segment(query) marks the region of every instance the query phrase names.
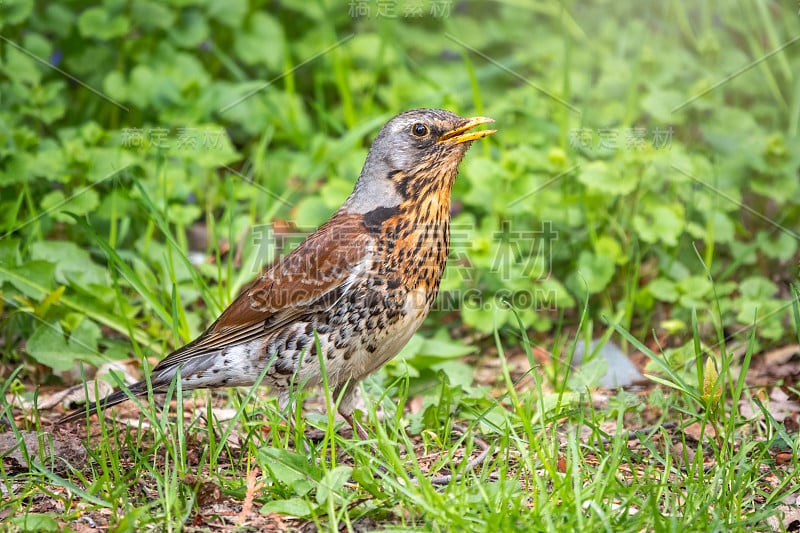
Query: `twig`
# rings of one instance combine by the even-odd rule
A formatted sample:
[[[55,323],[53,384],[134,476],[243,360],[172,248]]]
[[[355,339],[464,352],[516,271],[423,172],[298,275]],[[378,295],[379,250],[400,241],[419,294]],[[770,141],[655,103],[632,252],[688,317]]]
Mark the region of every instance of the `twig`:
[[[474,470],[476,466],[484,462],[490,451],[490,445],[480,438],[475,435],[474,440],[482,452],[476,457],[468,461],[463,473],[460,473],[454,476],[452,474],[436,476],[429,480],[434,485],[446,485],[453,481],[458,482],[462,480],[465,474]],[[459,425],[453,425],[453,429],[466,436],[468,429]],[[417,482],[418,480],[413,480]]]
[[[660,429],[674,429],[678,424],[674,422],[668,422],[658,426],[654,426],[637,430],[630,430],[625,435],[626,440],[630,441],[641,438],[642,436],[647,437],[651,436],[656,433]],[[613,442],[613,437],[609,438],[600,439],[602,444],[609,444]]]
[[[245,522],[252,511],[253,503],[256,492],[262,488],[263,484],[256,481],[260,472],[258,468],[254,468],[247,474],[246,492],[241,511],[237,517],[237,525],[242,526]]]

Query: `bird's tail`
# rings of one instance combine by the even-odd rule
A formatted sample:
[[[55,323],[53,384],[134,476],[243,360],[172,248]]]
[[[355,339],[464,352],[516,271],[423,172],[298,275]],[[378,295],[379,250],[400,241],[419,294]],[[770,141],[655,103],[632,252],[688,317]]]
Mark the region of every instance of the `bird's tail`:
[[[89,403],[85,406],[77,409],[59,419],[58,424],[71,422],[87,418],[86,417],[128,400],[132,396],[140,397],[147,394],[147,386],[146,381],[139,381],[128,387],[130,394],[122,390],[117,391],[99,400]],[[158,392],[154,386],[154,392]]]

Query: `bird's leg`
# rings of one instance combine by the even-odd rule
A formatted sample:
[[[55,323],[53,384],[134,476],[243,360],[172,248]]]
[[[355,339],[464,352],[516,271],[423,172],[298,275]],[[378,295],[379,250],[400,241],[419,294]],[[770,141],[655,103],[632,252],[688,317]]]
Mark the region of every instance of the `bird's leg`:
[[[353,429],[353,434],[358,436],[361,440],[368,440],[369,436],[367,432],[363,426],[356,420],[351,412],[347,413],[340,410],[339,413],[345,420]]]
[[[364,427],[355,419],[353,415],[357,382],[347,381],[347,382],[335,388],[333,392],[332,401],[338,401],[338,412],[353,429],[353,435],[358,437],[363,440],[369,440],[368,434]]]
[[[296,420],[297,399],[291,396],[290,391],[284,391],[279,395],[278,400],[279,408],[287,417],[290,435],[296,440],[299,435]]]

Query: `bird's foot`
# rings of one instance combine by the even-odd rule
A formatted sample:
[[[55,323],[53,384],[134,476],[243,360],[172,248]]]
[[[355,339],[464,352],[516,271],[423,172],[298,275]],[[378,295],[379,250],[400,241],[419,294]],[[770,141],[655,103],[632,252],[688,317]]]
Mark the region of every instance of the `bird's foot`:
[[[353,429],[353,434],[358,436],[362,440],[369,440],[369,436],[367,432],[363,426],[354,418],[352,413],[340,413],[340,414],[345,420]]]

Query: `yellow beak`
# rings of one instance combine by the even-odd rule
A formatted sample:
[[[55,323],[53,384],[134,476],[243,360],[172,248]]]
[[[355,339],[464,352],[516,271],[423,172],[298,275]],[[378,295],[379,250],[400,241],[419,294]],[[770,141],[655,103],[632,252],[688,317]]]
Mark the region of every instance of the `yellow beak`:
[[[496,132],[498,130],[484,130],[469,132],[467,131],[479,125],[494,122],[494,119],[486,117],[473,117],[466,119],[465,123],[458,127],[444,133],[436,143],[446,142],[456,144],[471,141],[488,136]]]

